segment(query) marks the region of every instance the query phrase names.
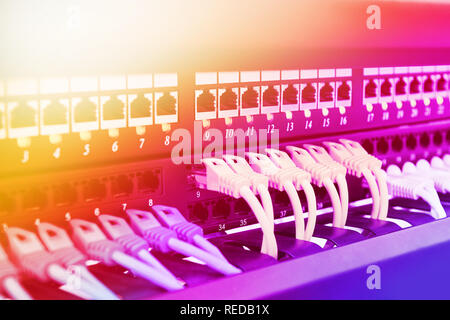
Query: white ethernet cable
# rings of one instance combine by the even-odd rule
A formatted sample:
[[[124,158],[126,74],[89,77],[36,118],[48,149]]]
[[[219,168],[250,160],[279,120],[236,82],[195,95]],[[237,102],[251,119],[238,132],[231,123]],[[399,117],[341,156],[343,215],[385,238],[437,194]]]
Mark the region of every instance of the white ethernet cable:
[[[338,143],[330,142],[324,142],[324,144],[328,149],[330,156],[335,160],[347,168],[348,173],[357,177],[360,178],[364,176],[369,186],[371,193],[373,201],[372,211],[371,215],[372,219],[377,219],[379,215],[380,203],[380,195],[378,186],[376,180],[369,167],[368,162],[364,157],[359,157],[353,156],[351,152],[343,145]]]
[[[248,203],[259,223],[263,232],[263,236],[266,240],[267,246],[266,248],[261,247],[263,254],[265,250],[267,250],[267,254],[277,259],[278,255],[278,247],[274,233],[273,222],[268,219],[264,210],[260,202],[251,189],[252,183],[248,178],[238,175],[221,159],[209,158],[205,159],[201,159],[206,168],[206,175],[197,173],[195,174],[195,178],[199,187],[218,192],[237,198],[241,197]]]
[[[290,172],[286,172],[286,170],[282,170],[275,165],[269,157],[263,154],[253,153],[250,152],[246,154],[249,160],[249,164],[255,171],[269,177],[269,186],[278,190],[286,192],[290,200],[294,212],[296,235],[296,239],[302,240],[306,240],[305,233],[305,226],[302,207],[296,188],[296,181],[294,181],[295,177]]]
[[[299,169],[286,152],[274,149],[266,149],[266,153],[270,159],[274,162],[276,166],[287,173],[289,173],[293,176],[297,190],[303,190],[306,196],[308,207],[308,221],[305,230],[305,239],[309,241],[311,238],[314,232],[316,222],[317,210],[316,198],[314,190],[311,184],[311,174],[304,170],[300,168]]]
[[[37,232],[42,242],[48,251],[52,253],[52,254],[61,265],[66,268],[75,268],[79,272],[79,276],[83,278],[94,286],[98,288],[99,296],[103,299],[116,300],[120,299],[113,292],[100,281],[86,268],[85,263],[87,257],[80,252],[74,245],[66,231],[52,224],[44,222],[40,222],[37,226]]]
[[[295,164],[300,168],[310,173],[311,175],[312,182],[319,187],[325,187],[330,197],[334,212],[333,219],[333,227],[344,227],[344,218],[342,215],[342,203],[333,181],[333,174],[332,170],[329,166],[316,162],[310,154],[304,149],[292,146],[287,146],[286,148]]]
[[[436,191],[432,180],[402,172],[398,166],[394,165],[390,165],[387,169],[387,182],[389,193],[394,197],[406,198],[416,200],[420,197],[429,204],[431,208],[431,215],[436,219],[446,218],[445,211],[440,202],[440,200]]]
[[[342,220],[341,225],[344,226],[346,225],[347,217],[348,213],[349,199],[348,187],[346,179],[346,175],[347,169],[342,165],[333,159],[325,149],[326,148],[314,145],[306,144],[302,146],[309,152],[309,153],[314,159],[317,162],[328,167],[328,168],[332,170],[332,179],[337,183],[339,190],[339,194],[341,203],[342,211]]]
[[[175,279],[167,277],[162,277],[160,272],[141,261],[125,253],[125,248],[120,244],[108,239],[96,223],[78,219],[72,219],[69,222],[73,232],[72,237],[76,245],[90,258],[102,262],[108,266],[120,265],[137,275],[167,290],[175,290],[182,289],[182,285]]]
[[[32,298],[21,285],[17,278],[18,272],[17,268],[10,262],[7,255],[0,245],[0,283],[4,290],[12,299],[19,300],[32,300]]]
[[[241,270],[231,264],[227,261],[222,259],[187,242],[179,239],[175,231],[163,226],[151,212],[134,209],[127,209],[126,213],[130,221],[131,226],[135,232],[147,241],[151,248],[155,249],[163,253],[168,253],[174,251],[179,253],[188,257],[192,256],[203,262],[211,268],[225,275],[234,275],[242,272]]]
[[[244,158],[233,155],[224,155],[223,158],[230,168],[238,175],[246,177],[250,180],[251,184],[251,188],[254,193],[260,195],[263,207],[267,218],[270,222],[272,227],[274,222],[274,215],[272,199],[268,190],[268,184],[269,179],[265,176],[259,173],[255,172]],[[264,237],[262,245],[262,250],[267,251],[267,242]]]
[[[445,155],[441,158],[437,156],[434,156],[431,161],[431,164],[432,168],[444,170],[448,171],[449,169],[450,171],[450,155],[448,154],[446,155]]]
[[[382,161],[375,157],[369,154],[358,142],[346,139],[339,139],[339,142],[345,146],[355,157],[361,157],[367,160],[368,165],[370,169],[376,178],[380,194],[380,207],[379,212],[378,219],[385,220],[387,217],[389,206],[389,196],[387,187],[386,176],[386,172],[382,168]]]
[[[438,169],[431,167],[430,163],[424,159],[420,159],[415,165],[411,162],[407,162],[403,164],[402,170],[403,172],[422,177],[426,179],[431,179],[437,192],[444,193],[450,192],[450,170],[444,170]]]
[[[207,239],[203,236],[203,229],[199,226],[186,220],[186,219],[177,208],[161,205],[153,205],[152,209],[164,226],[174,231],[179,239],[191,243],[217,257],[218,258],[228,262],[228,261],[221,251]]]
[[[47,251],[42,244],[35,233],[20,228],[12,227],[8,227],[5,232],[9,242],[12,254],[24,272],[41,281],[46,282],[52,280],[61,285],[69,285],[74,279],[73,275],[65,268],[60,264],[56,256]],[[79,290],[81,299],[85,296],[96,299],[103,299],[103,291],[100,291],[99,288],[83,278],[79,279]],[[77,294],[75,291],[71,293]]]

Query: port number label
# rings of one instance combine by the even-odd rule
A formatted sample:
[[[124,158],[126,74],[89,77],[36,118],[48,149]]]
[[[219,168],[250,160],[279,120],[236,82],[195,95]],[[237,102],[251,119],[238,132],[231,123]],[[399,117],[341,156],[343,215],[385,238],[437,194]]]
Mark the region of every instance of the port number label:
[[[226,225],[223,223],[221,224],[219,224],[218,227],[218,231],[222,231],[226,229]]]
[[[426,107],[425,110],[424,115],[426,116],[430,116],[431,112],[431,108],[430,107]]]
[[[340,125],[343,126],[347,125],[348,121],[346,116],[341,116],[340,119]]]
[[[90,144],[86,144],[85,143],[84,148],[83,156],[86,156],[90,154]]]
[[[53,157],[56,159],[59,159],[61,155],[61,149],[59,146],[58,149],[57,147],[53,153]]]
[[[149,199],[148,202],[149,207],[153,206],[154,202],[153,203],[153,199]]]
[[[99,216],[101,212],[100,213],[100,208],[95,208],[94,210],[94,214],[95,216]]]
[[[268,134],[273,134],[275,130],[275,125],[273,124],[268,124],[267,131]]]
[[[418,116],[418,110],[415,108],[411,110],[411,118],[414,118]]]
[[[324,118],[323,121],[323,127],[326,128],[330,126],[330,118]]]
[[[170,137],[168,134],[166,137],[165,135],[164,145],[168,146],[170,143]]]
[[[374,121],[375,116],[374,113],[368,113],[367,119],[367,123],[368,121],[369,123]]]
[[[143,147],[145,143],[145,138],[140,138],[139,141],[139,149],[143,149]]]
[[[281,210],[280,212],[280,216],[281,218],[287,216],[287,210]]]
[[[225,137],[226,139],[231,138],[233,138],[234,134],[234,129],[226,129],[225,133]]]
[[[200,198],[201,194],[200,191],[196,191],[196,197],[199,198]]]
[[[248,127],[246,133],[247,136],[253,136],[255,133],[255,129],[252,125],[252,127]]]
[[[246,226],[248,222],[247,223],[247,219],[241,219],[240,222],[240,227],[245,226]]]
[[[23,158],[21,159],[21,163],[27,163],[29,160],[29,151],[27,150],[26,149],[23,153]]]
[[[112,145],[112,152],[117,152],[119,150],[119,146],[118,141],[114,141]]]
[[[389,112],[383,112],[382,116],[382,120],[386,121],[389,120],[389,115],[390,117]]]
[[[294,129],[294,122],[288,122],[287,125],[286,132],[292,132]]]
[[[404,111],[403,110],[399,110],[397,113],[397,119],[402,119],[404,116]]]
[[[312,120],[306,120],[305,127],[305,129],[311,129],[312,127]]]
[[[124,212],[127,208],[127,203],[122,203],[122,208]]]

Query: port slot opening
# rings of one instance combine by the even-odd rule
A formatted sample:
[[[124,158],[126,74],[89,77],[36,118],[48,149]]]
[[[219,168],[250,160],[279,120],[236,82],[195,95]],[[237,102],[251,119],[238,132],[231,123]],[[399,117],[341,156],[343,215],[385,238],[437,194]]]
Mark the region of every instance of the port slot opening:
[[[336,82],[337,91],[336,89],[336,106],[339,107],[349,107],[351,106],[352,94],[352,82],[349,80],[344,80]]]
[[[156,106],[155,119],[155,123],[158,124],[170,123],[174,123],[178,122],[178,93],[175,91],[166,91],[162,92],[156,92],[155,95]]]
[[[250,115],[255,115],[260,113],[260,96],[261,88],[258,86],[250,86],[252,85],[240,88],[241,97],[241,101],[240,114],[245,116]]]
[[[223,118],[232,117],[238,116],[238,111],[239,113],[238,106],[239,92],[239,88],[234,88],[229,87],[225,88],[221,88],[218,93],[219,97],[219,105],[218,114],[219,118]]]
[[[262,86],[261,89],[262,94],[261,113],[263,114],[272,113],[276,113],[280,111],[280,85],[274,85],[270,85]]]
[[[195,91],[195,116],[196,120],[202,120],[215,119],[217,116],[217,89],[202,89]]]
[[[16,102],[8,102],[8,111],[9,128],[8,132],[10,138],[26,137],[31,136],[36,136],[39,134],[38,119],[38,102],[34,100],[30,101],[20,100]]]
[[[128,125],[134,127],[138,126],[153,125],[153,93],[140,93],[128,95]]]
[[[101,129],[107,129],[122,128],[126,127],[126,107],[127,103],[126,99],[126,95],[114,95],[110,96],[104,96],[100,97],[101,105],[100,112],[101,110]]]
[[[99,130],[99,104],[98,97],[90,96],[92,97],[88,97],[72,98],[72,131],[77,132],[95,130]]]
[[[335,105],[335,89],[336,85],[335,82],[330,82],[326,81],[328,82],[323,82],[319,83],[319,108],[333,108]]]
[[[40,116],[41,124],[41,135],[61,134],[68,133],[70,129],[69,126],[69,99],[55,99],[53,100],[41,100],[40,103],[41,118]]]
[[[286,84],[281,86],[282,96],[281,111],[295,111],[299,110],[300,84],[289,83],[291,84]]]
[[[363,102],[364,104],[371,103],[371,104],[378,103],[379,95],[379,80],[374,78],[370,78],[372,79],[368,79],[364,80],[364,90],[363,94],[364,94]]]
[[[301,110],[308,109],[313,109],[317,108],[317,83],[313,83],[309,82],[307,83],[302,83],[301,86],[301,104],[300,108]]]

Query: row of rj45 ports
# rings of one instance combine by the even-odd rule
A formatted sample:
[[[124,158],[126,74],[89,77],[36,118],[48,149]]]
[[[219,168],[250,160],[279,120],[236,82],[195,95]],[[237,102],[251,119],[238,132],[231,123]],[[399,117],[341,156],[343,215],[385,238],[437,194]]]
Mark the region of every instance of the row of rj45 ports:
[[[195,103],[196,119],[200,120],[254,115],[322,108],[346,107],[351,105],[352,89],[352,69],[317,69],[295,70],[275,70],[196,73]]]
[[[381,74],[368,72],[364,81],[364,100],[367,102],[390,102],[395,99],[404,100],[408,98],[416,99],[427,98],[442,98],[448,95],[448,82],[449,76],[448,71],[437,71],[437,69],[430,69],[430,72],[424,73],[419,67],[409,68],[403,67],[397,73],[397,68],[379,68],[383,70],[387,69],[388,71]],[[424,67],[424,70],[429,70]]]
[[[107,201],[123,201],[123,199],[127,199],[132,195],[137,196],[141,194],[145,195],[150,194],[159,194],[162,192],[161,169],[153,169],[140,172],[126,173],[117,175],[63,182],[41,186],[42,187],[20,188],[12,190],[0,190],[0,215],[5,215],[15,212],[23,212],[31,210],[53,210],[59,208],[70,206],[71,208],[88,204]]]
[[[235,117],[240,108],[241,115],[246,115],[246,110],[254,110],[253,114],[277,112],[282,111],[296,111],[300,109],[311,109],[316,108],[318,104],[326,104],[321,107],[336,107],[335,102],[345,101],[347,105],[343,104],[340,106],[349,106],[351,98],[351,81],[342,81],[336,88],[336,82],[325,82],[321,84],[319,90],[317,83],[306,83],[302,85],[293,83],[276,85],[269,85],[265,87],[254,86],[238,87],[229,87],[221,89],[207,89],[197,90],[196,101],[196,109],[197,115],[204,113],[213,113],[210,117],[215,118],[216,106],[218,104],[219,117],[222,117],[220,112],[229,111],[236,111]],[[267,107],[270,111],[265,110]]]
[[[177,92],[166,91],[153,93],[141,93],[129,95],[115,95],[107,97],[89,96],[70,98],[61,97],[44,100],[22,100],[5,103],[0,103],[0,129],[8,128],[10,137],[21,136],[21,129],[25,128],[24,134],[34,135],[40,134],[65,133],[69,132],[69,126],[74,131],[120,128],[128,126],[135,126],[150,125],[154,123],[170,123],[177,122],[178,112]],[[154,100],[156,100],[155,113],[153,110]],[[41,130],[37,130],[40,124]],[[29,129],[34,128],[34,132]]]

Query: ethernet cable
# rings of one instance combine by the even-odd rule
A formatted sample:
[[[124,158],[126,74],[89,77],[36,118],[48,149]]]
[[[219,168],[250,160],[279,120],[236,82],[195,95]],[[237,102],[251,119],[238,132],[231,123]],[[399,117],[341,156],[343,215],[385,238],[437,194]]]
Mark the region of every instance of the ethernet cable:
[[[346,139],[339,139],[339,142],[345,146],[355,157],[360,157],[367,160],[368,165],[370,169],[374,175],[376,179],[380,194],[380,207],[378,217],[378,219],[385,220],[387,217],[389,206],[389,196],[387,187],[386,176],[386,172],[382,168],[382,161],[367,152],[358,142]]]
[[[149,252],[150,248],[147,242],[136,234],[134,232],[128,224],[125,219],[110,215],[103,214],[98,217],[99,221],[103,228],[103,229],[110,239],[120,244],[124,248],[126,253],[139,259],[147,264],[161,274],[163,280],[167,278],[169,284],[174,281],[178,281],[174,275],[164,266]],[[182,288],[182,284],[180,288]]]
[[[24,272],[32,277],[44,282],[52,280],[61,285],[69,285],[73,279],[72,274],[61,265],[57,260],[56,256],[45,250],[43,245],[35,234],[29,231],[15,227],[10,227],[5,230],[11,250],[12,256]],[[80,288],[75,289],[80,291],[80,298],[87,296],[94,299],[100,299],[98,289],[89,282],[87,282],[82,277],[79,281]],[[77,291],[73,293],[78,295]]]
[[[403,164],[402,171],[403,172],[425,178],[426,179],[431,179],[437,192],[444,193],[450,192],[450,171],[441,170],[431,167],[430,163],[424,159],[420,159],[415,165],[409,161]]]
[[[295,184],[297,190],[303,190],[306,196],[308,207],[308,222],[305,229],[305,239],[309,241],[313,234],[315,228],[317,212],[317,207],[315,193],[312,187],[311,182],[311,174],[304,170],[300,168],[299,169],[286,152],[284,152],[274,149],[266,149],[266,153],[270,159],[274,162],[276,166],[284,172],[291,174],[294,179]]]
[[[115,294],[91,273],[84,264],[86,260],[86,256],[74,246],[74,244],[65,230],[49,223],[41,222],[37,226],[37,232],[42,242],[46,248],[56,259],[61,265],[67,269],[72,267],[77,269],[79,272],[81,277],[98,289],[99,294],[99,298],[110,300],[119,300],[116,294]]]
[[[241,157],[232,155],[223,155],[223,159],[234,172],[239,175],[247,178],[251,183],[250,187],[253,192],[260,195],[263,208],[270,223],[273,228],[274,222],[274,213],[272,200],[270,194],[268,190],[268,184],[269,179],[265,176],[254,171],[245,159]],[[267,248],[267,242],[264,237],[262,245],[262,249],[266,252]]]
[[[298,167],[310,173],[311,175],[312,182],[319,187],[325,187],[330,197],[334,212],[333,219],[333,225],[336,227],[343,227],[345,222],[345,218],[342,214],[342,203],[333,181],[333,173],[329,166],[316,162],[307,150],[289,145],[286,149],[290,154],[293,161]]]
[[[450,155],[445,155],[445,156],[441,158],[442,157],[434,156],[431,160],[431,164],[432,168],[444,170],[450,170]],[[448,163],[446,163],[445,159],[448,159]]]
[[[323,147],[318,146],[314,145],[306,144],[302,147],[304,147],[315,161],[320,164],[327,166],[331,170],[332,174],[332,179],[337,183],[339,191],[339,195],[341,203],[342,211],[342,218],[341,225],[345,227],[346,223],[348,214],[349,198],[348,187],[346,179],[346,175],[347,169],[342,165],[334,160]]]
[[[106,238],[105,234],[101,230],[95,223],[79,219],[73,219],[69,222],[73,232],[72,237],[76,245],[91,259],[103,262],[107,266],[119,265],[131,271],[135,274],[169,291],[177,290],[181,288],[179,282],[173,279],[165,278],[161,277],[161,273],[150,267],[143,262],[125,253],[125,249],[120,244]]]
[[[21,285],[17,278],[18,274],[18,271],[14,265],[9,261],[8,257],[2,247],[0,245],[0,282],[4,290],[12,299],[19,300],[32,300],[32,298],[25,289]]]
[[[330,154],[332,158],[347,168],[348,173],[357,177],[360,178],[363,176],[366,180],[369,186],[373,201],[372,211],[371,215],[372,219],[377,219],[379,214],[380,204],[380,195],[378,186],[375,178],[370,169],[366,160],[355,156],[341,144],[332,142],[324,142],[324,145],[326,145]]]
[[[289,172],[282,170],[275,165],[269,157],[263,154],[253,153],[250,152],[245,155],[249,158],[249,163],[253,170],[268,177],[269,179],[269,186],[278,190],[286,192],[290,200],[293,209],[295,221],[296,239],[302,240],[306,240],[305,229],[305,225],[301,203],[296,188],[296,181],[294,181],[295,177]]]
[[[209,158],[201,160],[205,166],[206,172],[196,172],[195,177],[198,187],[218,192],[237,198],[243,198],[247,203],[251,209],[259,223],[263,233],[262,252],[271,256],[277,259],[278,255],[278,248],[274,232],[273,220],[267,218],[266,212],[257,198],[251,188],[252,183],[247,177],[237,174],[228,166],[224,160],[220,159]]]
[[[434,187],[434,184],[432,180],[426,178],[413,175],[401,171],[399,167],[395,165],[390,165],[387,169],[387,184],[390,195],[394,197],[398,197],[416,200],[420,197],[429,204],[431,208],[431,215],[436,219],[446,218],[446,214],[444,208],[443,208],[438,195]]]
[[[149,243],[150,247],[155,249],[161,252],[166,253],[173,251],[177,252],[188,257],[191,256],[196,258],[215,270],[225,275],[232,275],[241,273],[241,270],[223,260],[184,241],[179,240],[175,232],[167,228],[163,227],[153,214],[147,211],[133,209],[129,209],[125,211],[130,221],[131,226],[137,234],[144,238]]]
[[[221,259],[227,261],[225,257],[218,248],[205,238],[203,234],[203,229],[199,226],[190,222],[189,223],[177,208],[161,205],[155,205],[151,208],[156,214],[158,219],[161,221],[164,226],[174,231],[180,240],[188,242]]]

